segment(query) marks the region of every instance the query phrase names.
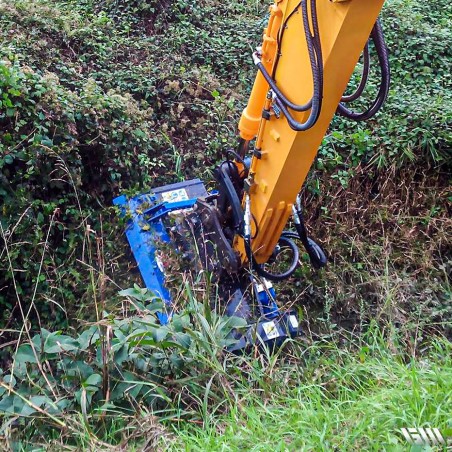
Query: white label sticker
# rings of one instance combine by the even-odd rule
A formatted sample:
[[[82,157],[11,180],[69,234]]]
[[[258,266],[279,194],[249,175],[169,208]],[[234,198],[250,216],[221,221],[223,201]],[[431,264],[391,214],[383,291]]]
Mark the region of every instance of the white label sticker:
[[[298,328],[299,324],[297,319],[295,315],[290,315],[289,318],[291,324],[293,328]]]
[[[269,289],[273,288],[273,286],[271,282],[266,279],[264,279],[265,287],[266,285],[267,289]]]
[[[270,339],[276,338],[280,335],[274,322],[272,321],[264,323],[263,322],[262,326],[269,340]]]
[[[189,199],[188,195],[185,189],[179,189],[171,191],[165,192],[164,191],[161,195],[164,202],[175,202],[187,200]]]
[[[155,258],[156,263],[159,269],[162,273],[163,274],[165,273],[165,269],[162,261],[160,257],[156,255]]]

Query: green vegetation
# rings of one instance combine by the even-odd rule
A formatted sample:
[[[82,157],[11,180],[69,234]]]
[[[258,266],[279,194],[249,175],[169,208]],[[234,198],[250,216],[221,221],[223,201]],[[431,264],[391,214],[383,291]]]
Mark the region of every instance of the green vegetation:
[[[184,425],[177,442],[171,444],[176,451],[184,446],[189,450],[345,450],[403,450],[407,443],[400,434],[400,428],[406,425],[437,425],[446,426],[450,419],[450,405],[452,396],[450,350],[438,343],[434,352],[421,364],[415,361],[406,362],[389,351],[384,344],[374,338],[353,353],[336,349],[329,344],[319,344],[305,349],[295,360],[302,365],[301,370],[268,363],[262,367],[257,364],[252,371],[260,382],[267,378],[267,387],[261,385],[254,391],[249,392],[249,380],[237,386],[237,398],[229,408],[226,415],[208,415],[199,426]]]
[[[390,345],[375,328],[343,350],[333,342],[318,341],[314,344],[288,343],[279,354],[254,357],[235,357],[221,354],[222,339],[229,328],[221,328],[217,318],[211,321],[212,328],[207,328],[203,310],[193,308],[195,323],[184,328],[191,341],[189,350],[181,340],[177,349],[163,336],[159,346],[149,317],[134,318],[118,323],[108,351],[88,359],[99,339],[93,329],[76,340],[44,332],[44,347],[37,351],[48,359],[44,362],[54,370],[49,377],[58,396],[37,396],[20,398],[14,394],[3,398],[0,408],[4,411],[12,402],[18,416],[10,416],[4,427],[6,444],[19,448],[46,446],[52,449],[72,445],[99,450],[112,443],[138,451],[145,445],[177,450],[262,450],[270,447],[276,450],[375,450],[401,450],[407,445],[400,433],[401,427],[435,425],[444,430],[450,426],[450,405],[452,401],[452,367],[450,342],[434,341],[428,351],[424,350],[422,359],[408,358],[394,351],[401,348],[395,330]],[[35,384],[45,387],[42,374],[39,379],[33,371],[34,356],[28,346],[22,346],[17,355],[17,375],[21,375],[20,366],[26,367]],[[112,354],[108,362],[95,364],[104,353]],[[86,361],[92,359],[92,368],[76,360],[81,354]],[[107,404],[102,394],[106,386],[111,389]],[[109,365],[107,384],[103,379],[102,368]],[[23,384],[15,384],[15,391],[25,395]],[[59,385],[54,382],[58,372],[65,377]],[[78,402],[80,412],[68,409]],[[58,414],[63,409],[70,413],[63,417]],[[21,441],[15,443],[19,429]],[[86,345],[89,335],[93,344]]]
[[[424,425],[450,429],[451,396],[451,251],[452,83],[450,70],[452,9],[449,2],[438,0],[434,5],[406,0],[388,0],[382,16],[391,58],[393,83],[386,107],[369,123],[355,124],[335,117],[303,193],[308,225],[330,253],[330,266],[319,274],[303,265],[288,284],[278,288],[282,300],[303,311],[306,339],[288,344],[277,354],[235,358],[222,352],[231,323],[209,309],[216,290],[204,275],[179,287],[179,316],[170,327],[157,326],[150,294],[138,288],[126,289],[140,282],[122,235],[123,226],[110,202],[120,191],[129,193],[195,176],[210,182],[215,164],[236,142],[236,125],[255,73],[248,54],[259,42],[267,5],[261,2],[105,0],[0,0],[0,448],[23,450],[77,446],[97,450],[118,444],[137,449],[156,446],[197,450],[276,449],[399,449],[405,445],[397,429]]]

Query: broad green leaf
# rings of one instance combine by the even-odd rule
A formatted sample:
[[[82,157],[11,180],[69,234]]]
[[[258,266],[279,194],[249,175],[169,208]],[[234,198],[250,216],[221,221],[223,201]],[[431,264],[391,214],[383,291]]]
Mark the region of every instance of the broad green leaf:
[[[79,344],[80,350],[85,350],[90,346],[96,343],[96,342],[99,338],[99,330],[97,326],[93,326],[84,331],[78,336],[77,340]]]
[[[7,164],[9,164],[13,163],[14,159],[12,155],[10,154],[8,154],[3,157],[3,161]]]
[[[63,365],[57,367],[60,369],[64,369],[65,375],[67,377],[71,377],[70,379],[75,380],[73,379],[79,380],[79,379],[83,380],[89,377],[94,372],[92,367],[83,361],[79,360],[75,361],[70,358],[64,360]]]
[[[231,329],[238,328],[243,328],[247,326],[247,321],[244,319],[239,317],[233,316],[232,316],[228,318],[226,323],[227,327]]]
[[[9,413],[13,414],[17,412],[15,410],[18,403],[23,405],[24,402],[18,397],[14,395],[10,394],[0,400],[0,413]]]
[[[58,332],[49,334],[44,343],[44,352],[48,354],[52,354],[59,353],[66,351],[72,351],[79,350],[79,345],[77,341],[69,336],[62,335]]]
[[[180,332],[178,332],[174,334],[175,340],[179,343],[181,347],[188,350],[191,344],[191,338],[189,334]]]
[[[102,382],[102,378],[101,375],[97,374],[92,374],[83,382],[83,386],[100,386],[98,385]]]
[[[14,375],[8,374],[3,377],[3,382],[7,384],[9,386],[13,388],[14,388],[17,382],[16,381],[16,377],[15,379]]]
[[[160,342],[164,340],[168,335],[169,334],[169,330],[167,326],[162,326],[158,328],[155,328],[152,332],[154,339],[156,342]]]
[[[115,351],[114,356],[114,360],[115,364],[119,366],[123,364],[123,362],[127,360],[129,357],[129,346],[125,344],[120,346],[121,347],[116,350]]]
[[[37,361],[31,345],[27,344],[24,344],[19,347],[15,357],[17,363],[37,363]]]

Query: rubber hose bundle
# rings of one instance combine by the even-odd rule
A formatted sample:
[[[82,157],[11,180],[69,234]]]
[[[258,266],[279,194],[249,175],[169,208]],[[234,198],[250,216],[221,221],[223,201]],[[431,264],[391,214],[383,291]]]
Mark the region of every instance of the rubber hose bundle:
[[[342,98],[337,110],[340,115],[356,121],[361,121],[369,119],[377,113],[385,101],[389,90],[390,80],[390,76],[389,59],[381,25],[378,19],[371,32],[371,38],[374,43],[381,71],[381,81],[376,99],[368,109],[363,112],[358,113],[351,110],[346,107],[343,102],[350,102],[357,99],[362,93],[366,84],[369,72],[369,59],[367,45],[364,51],[364,65],[363,76],[359,86],[355,93],[350,96],[346,96]]]
[[[313,95],[310,101],[303,105],[299,105],[292,102],[286,97],[278,87],[274,79],[267,71],[261,62],[257,63],[258,68],[273,91],[275,98],[274,103],[282,112],[285,116],[291,128],[297,131],[305,131],[312,127],[316,122],[321,110],[323,91],[323,64],[318,25],[316,5],[316,0],[311,0],[311,21],[313,25],[313,33],[311,34],[309,21],[307,0],[302,0],[287,18],[284,25],[286,25],[291,16],[301,7],[305,36],[311,68],[313,81]],[[308,119],[303,123],[296,121],[289,111],[289,109],[300,112],[311,110]],[[278,57],[274,67],[275,72],[279,57]],[[282,33],[278,40],[279,45],[282,38]]]

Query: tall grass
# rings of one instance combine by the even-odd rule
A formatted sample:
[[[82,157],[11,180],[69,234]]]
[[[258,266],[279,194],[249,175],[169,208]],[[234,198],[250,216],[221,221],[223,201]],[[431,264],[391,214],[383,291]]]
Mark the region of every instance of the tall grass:
[[[0,431],[0,445],[5,449],[36,447],[53,450],[70,446],[82,450],[166,450],[344,450],[403,450],[408,446],[400,431],[404,427],[436,427],[444,432],[451,427],[452,385],[452,343],[439,337],[425,348],[421,359],[401,352],[402,348],[397,345],[397,332],[392,332],[390,341],[375,324],[362,336],[341,346],[328,340],[311,343],[306,339],[288,342],[276,354],[260,349],[249,355],[239,356],[221,353],[222,334],[217,334],[220,318],[210,317],[202,305],[198,305],[192,332],[198,333],[188,355],[182,373],[167,378],[165,404],[158,407],[136,400],[133,411],[105,407],[80,414],[75,409],[65,413],[63,430],[51,417],[35,413],[29,424],[19,432],[16,428],[18,417],[5,418]]]
[[[184,447],[188,450],[282,450],[403,450],[409,446],[399,430],[404,427],[437,427],[444,430],[451,427],[452,386],[451,345],[446,341],[436,341],[427,355],[419,361],[393,353],[378,332],[373,331],[355,350],[341,349],[331,344],[316,344],[305,348],[298,344],[293,347],[293,361],[276,368],[260,360],[248,362],[249,374],[244,373],[243,380],[236,388],[239,403],[231,405],[224,415],[209,413],[204,417],[202,425],[180,424],[175,429],[179,438],[170,444],[172,451]],[[254,389],[250,389],[250,378],[254,380]]]

